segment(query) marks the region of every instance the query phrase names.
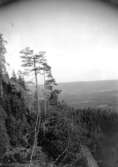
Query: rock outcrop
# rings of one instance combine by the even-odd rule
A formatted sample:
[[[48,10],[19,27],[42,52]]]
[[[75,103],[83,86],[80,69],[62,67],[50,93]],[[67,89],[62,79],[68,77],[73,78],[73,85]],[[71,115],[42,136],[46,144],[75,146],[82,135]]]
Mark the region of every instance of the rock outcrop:
[[[87,163],[87,167],[99,167],[97,163],[92,154],[87,146],[83,145],[81,145],[81,151],[84,158],[85,158]]]

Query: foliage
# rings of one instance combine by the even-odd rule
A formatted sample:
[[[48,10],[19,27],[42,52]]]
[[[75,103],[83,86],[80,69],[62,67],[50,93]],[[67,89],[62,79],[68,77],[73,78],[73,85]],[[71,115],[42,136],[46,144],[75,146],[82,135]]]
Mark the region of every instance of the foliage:
[[[105,110],[88,108],[89,109],[81,109],[75,110],[64,103],[65,102],[61,103],[61,102],[54,106],[50,105],[47,112],[43,126],[45,126],[45,134],[40,126],[38,137],[38,147],[40,147],[43,154],[49,156],[47,157],[41,158],[41,162],[44,162],[47,158],[47,161],[52,161],[56,165],[68,165],[72,166],[72,164],[79,164],[79,163],[83,166],[85,166],[83,158],[81,154],[81,144],[87,145],[90,149],[93,154],[95,154],[97,149],[100,148],[101,140],[109,127],[112,125],[116,126],[118,122],[118,117],[117,113]],[[4,95],[1,102],[3,109],[1,112],[0,120],[1,122],[0,126],[1,136],[4,136],[4,142],[0,136],[1,143],[0,148],[3,149],[3,153],[1,156],[3,160],[7,159],[13,161],[19,161],[19,162],[23,161],[28,160],[31,153],[31,150],[34,139],[34,127],[36,118],[36,114],[28,109],[26,101],[24,99],[27,97],[28,93],[23,85],[19,83],[19,77],[13,80],[13,76],[10,80],[7,75],[3,85]],[[37,159],[41,156],[38,156],[39,153],[36,150],[36,154],[33,157],[33,159]],[[26,156],[22,156],[22,150],[25,150]],[[40,116],[43,118],[43,115]]]
[[[6,60],[5,62],[5,56],[4,56],[6,52],[6,48],[5,47],[6,41],[4,39],[2,34],[0,34],[0,72],[4,73],[6,70],[5,64]]]
[[[45,91],[49,93],[49,97],[45,99],[49,102],[46,112],[41,112],[39,115],[39,123],[37,127],[38,137],[37,145],[32,158],[35,162],[36,159],[41,167],[52,166],[79,166],[86,167],[86,163],[84,158],[81,152],[81,145],[87,145],[94,155],[101,146],[101,141],[108,129],[113,126],[117,126],[118,122],[118,114],[109,110],[95,109],[89,108],[76,110],[63,102],[58,102],[58,96],[61,91],[55,88],[56,82],[51,73],[51,67],[47,63],[43,56],[44,52],[40,52],[39,54],[34,54],[30,48],[26,48],[21,51],[22,57],[23,65],[26,69],[25,73],[33,71],[35,74],[36,83],[36,87],[38,88],[37,75],[39,73],[43,74],[44,78],[44,87]],[[32,104],[33,98],[30,98],[30,94],[27,88],[23,75],[20,71],[18,74],[18,78],[14,71],[11,79],[5,71],[5,59],[4,55],[6,51],[5,46],[5,42],[3,39],[2,35],[0,35],[0,54],[1,62],[0,66],[1,82],[1,87],[2,95],[0,98],[0,161],[6,163],[17,162],[22,163],[29,160],[32,152],[35,136],[35,123],[37,119],[37,115],[32,106],[29,107],[30,103]],[[40,110],[45,111],[45,101],[38,103],[42,105]],[[36,94],[38,95],[38,89]]]
[[[10,145],[9,140],[9,136],[8,136],[6,127],[5,122],[5,118],[6,120],[7,115],[5,111],[2,107],[0,104],[0,161],[3,155],[9,147]]]
[[[9,148],[15,147],[22,147],[26,148],[33,143],[29,143],[28,138],[30,138],[31,134],[31,132],[30,132],[34,126],[33,120],[31,126],[31,120],[34,119],[35,121],[35,118],[31,117],[27,104],[25,104],[25,96],[23,95],[27,94],[27,91],[23,89],[21,85],[18,83],[18,79],[16,77],[14,81],[14,79],[13,76],[10,80],[5,74],[4,78],[5,78],[3,81],[3,93],[4,91],[3,97],[2,97],[0,102],[1,106],[0,111],[0,134],[1,134],[0,139],[1,158],[2,158],[5,152],[8,151]]]
[[[3,74],[7,73],[6,72],[6,68],[5,63],[6,63],[5,58],[6,48],[5,47],[6,41],[4,39],[2,34],[0,34],[0,95],[2,98],[3,92],[2,84],[3,78]]]
[[[54,107],[50,107],[45,124],[46,128],[45,135],[40,129],[39,138],[39,145],[41,145],[43,149],[43,150],[49,157],[53,159],[53,160],[56,164],[60,164],[61,163],[62,165],[70,163],[71,164],[76,163],[76,161],[80,158],[77,158],[79,153],[81,158],[81,144],[84,145],[88,146],[88,147],[95,157],[97,151],[101,149],[101,145],[102,141],[108,130],[108,126],[110,128],[118,125],[118,115],[116,112],[112,112],[108,110],[97,109],[91,108],[74,110],[74,109],[68,106],[59,104],[61,105]]]

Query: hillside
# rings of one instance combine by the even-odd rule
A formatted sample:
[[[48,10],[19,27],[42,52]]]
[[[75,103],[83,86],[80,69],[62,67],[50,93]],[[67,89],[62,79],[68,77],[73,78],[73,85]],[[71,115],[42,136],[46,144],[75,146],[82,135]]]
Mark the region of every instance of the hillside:
[[[91,107],[98,107],[103,108],[103,107],[107,108],[111,108],[116,109],[118,108],[118,98],[117,100],[118,94],[118,80],[107,80],[103,81],[98,81],[80,82],[60,83],[59,86],[59,87],[62,91],[61,96],[60,94],[60,99],[64,99],[65,102],[70,105],[76,108]]]

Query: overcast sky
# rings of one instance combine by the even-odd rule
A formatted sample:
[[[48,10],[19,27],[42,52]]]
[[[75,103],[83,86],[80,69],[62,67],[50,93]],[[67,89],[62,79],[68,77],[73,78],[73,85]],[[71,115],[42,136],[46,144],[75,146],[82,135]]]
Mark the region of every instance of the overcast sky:
[[[53,74],[57,81],[58,82],[78,81],[85,80],[91,80],[118,79],[118,9],[113,7],[106,3],[99,2],[90,0],[59,0],[61,1],[53,0],[41,0],[37,1],[35,0],[33,1],[23,1],[2,7],[0,10],[0,32],[4,33],[4,38],[8,41],[7,48],[8,52],[6,56],[7,60],[10,64],[9,70],[15,69],[16,71],[20,68],[20,64],[19,51],[27,46],[29,46],[36,51],[47,51],[46,55],[49,63],[52,67]]]

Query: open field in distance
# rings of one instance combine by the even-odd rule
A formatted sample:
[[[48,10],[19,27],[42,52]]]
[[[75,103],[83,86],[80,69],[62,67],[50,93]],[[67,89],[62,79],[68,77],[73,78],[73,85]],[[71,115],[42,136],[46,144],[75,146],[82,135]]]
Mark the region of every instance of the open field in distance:
[[[64,99],[65,102],[70,105],[76,108],[93,107],[107,108],[111,108],[116,110],[118,107],[118,80],[105,80],[103,81],[98,81],[80,82],[60,83],[58,88],[62,89],[62,92],[60,96],[60,99]]]

